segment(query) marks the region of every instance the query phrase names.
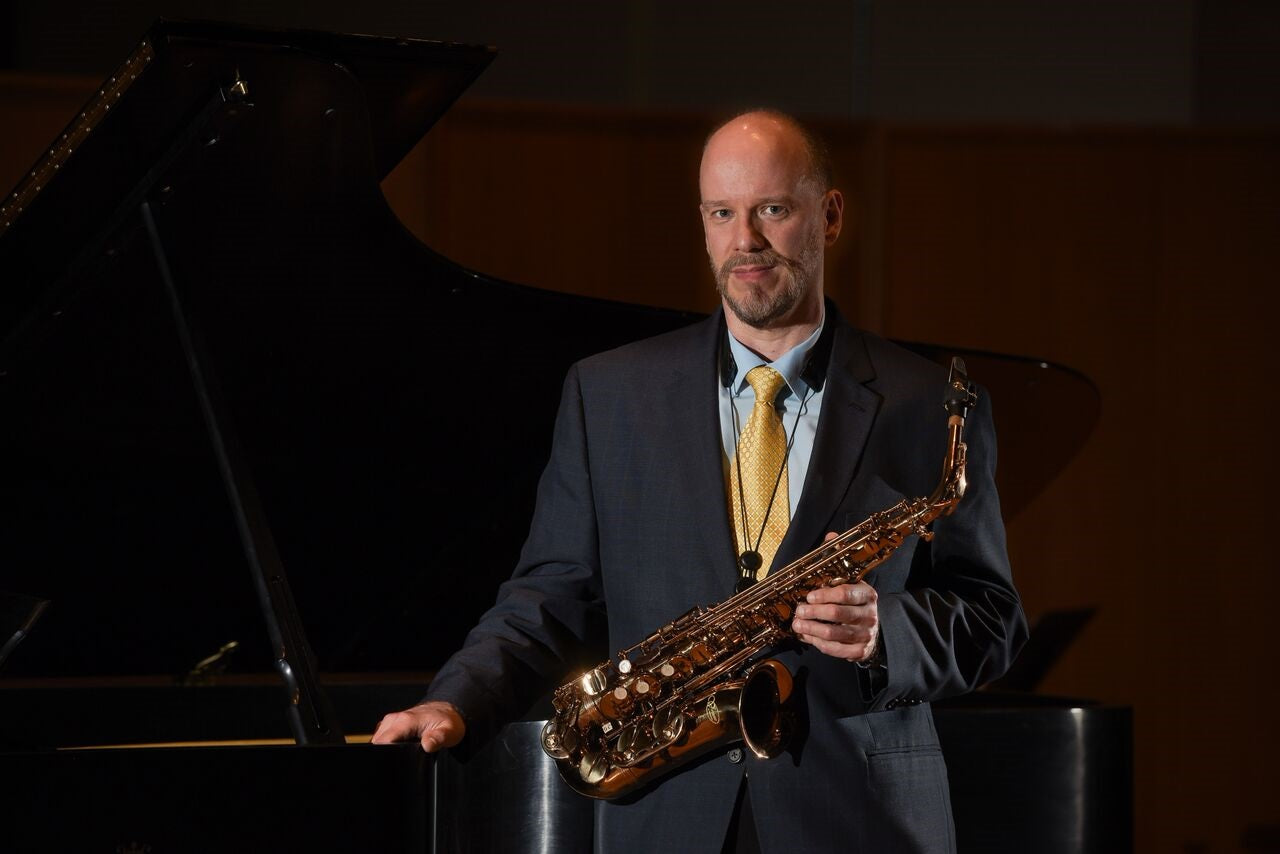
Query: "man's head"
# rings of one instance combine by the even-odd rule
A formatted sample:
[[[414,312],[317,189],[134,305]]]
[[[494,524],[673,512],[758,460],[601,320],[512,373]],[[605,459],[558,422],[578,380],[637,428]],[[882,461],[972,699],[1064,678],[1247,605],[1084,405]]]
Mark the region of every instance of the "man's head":
[[[820,314],[823,286],[823,248],[836,240],[842,223],[843,199],[839,191],[832,189],[828,159],[819,141],[789,116],[771,111],[753,111],[737,115],[714,130],[705,142],[700,173],[701,211],[709,258],[725,308],[743,324],[758,329],[769,329],[815,320]]]

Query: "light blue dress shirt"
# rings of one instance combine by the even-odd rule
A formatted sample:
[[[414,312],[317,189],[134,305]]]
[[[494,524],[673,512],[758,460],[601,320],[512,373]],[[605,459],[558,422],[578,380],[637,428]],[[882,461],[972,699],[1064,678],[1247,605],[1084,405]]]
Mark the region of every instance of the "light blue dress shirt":
[[[786,389],[780,393],[777,404],[790,445],[788,457],[788,496],[791,518],[794,517],[807,472],[822,403],[822,389],[812,389],[801,376],[807,355],[820,336],[825,320],[825,312],[823,320],[808,338],[770,363],[729,334],[729,348],[736,366],[736,372],[729,386],[720,385],[719,411],[726,476],[734,458],[738,434],[750,416],[755,403],[754,391],[746,379],[746,373],[760,365],[769,365],[782,375],[786,383]],[[735,426],[734,409],[737,413]]]

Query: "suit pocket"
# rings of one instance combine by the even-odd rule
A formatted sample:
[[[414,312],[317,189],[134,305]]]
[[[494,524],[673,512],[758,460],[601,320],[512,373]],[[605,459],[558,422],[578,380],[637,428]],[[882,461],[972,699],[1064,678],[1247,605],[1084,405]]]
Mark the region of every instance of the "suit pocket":
[[[870,788],[880,805],[884,822],[875,822],[878,837],[870,850],[902,852],[955,852],[955,841],[945,761],[938,745],[894,748],[869,752],[867,756]]]

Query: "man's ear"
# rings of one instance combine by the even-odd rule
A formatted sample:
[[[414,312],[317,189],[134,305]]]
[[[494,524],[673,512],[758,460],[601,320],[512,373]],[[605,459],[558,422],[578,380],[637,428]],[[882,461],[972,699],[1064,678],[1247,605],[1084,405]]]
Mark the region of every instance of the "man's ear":
[[[830,246],[836,241],[842,228],[844,212],[844,200],[840,190],[832,189],[827,191],[823,198],[824,234],[826,245]]]

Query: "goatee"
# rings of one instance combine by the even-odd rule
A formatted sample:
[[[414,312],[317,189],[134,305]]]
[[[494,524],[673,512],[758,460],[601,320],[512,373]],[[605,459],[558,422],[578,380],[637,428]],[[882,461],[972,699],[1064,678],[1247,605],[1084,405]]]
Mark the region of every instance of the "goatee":
[[[795,261],[771,249],[733,256],[718,267],[712,263],[719,295],[739,321],[754,328],[766,329],[775,321],[787,315],[801,300],[810,286],[814,277],[813,268],[821,262],[821,253],[808,246]],[[749,284],[745,285],[747,294],[739,300],[730,293],[729,280],[733,269],[741,266],[771,266],[779,272],[780,286],[776,290]]]

